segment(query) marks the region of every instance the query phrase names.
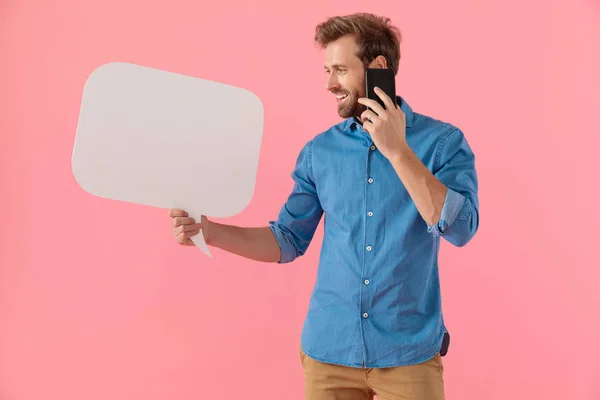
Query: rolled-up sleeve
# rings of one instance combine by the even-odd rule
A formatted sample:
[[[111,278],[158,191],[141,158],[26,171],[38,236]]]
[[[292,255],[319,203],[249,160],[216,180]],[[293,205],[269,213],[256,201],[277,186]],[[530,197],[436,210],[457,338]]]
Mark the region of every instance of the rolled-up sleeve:
[[[447,191],[439,222],[432,226],[428,226],[428,231],[435,236],[441,236],[455,246],[464,246],[470,241],[478,230],[479,221],[478,181],[475,166],[475,156],[462,132],[458,128],[453,128],[444,135],[438,144],[434,174],[446,187]]]
[[[279,263],[289,263],[305,253],[311,242],[323,214],[322,208],[318,197],[312,169],[312,141],[306,144],[298,156],[295,167],[291,175],[294,182],[293,189],[286,202],[280,210],[277,220],[269,222],[269,226],[275,237],[281,250],[281,258]]]

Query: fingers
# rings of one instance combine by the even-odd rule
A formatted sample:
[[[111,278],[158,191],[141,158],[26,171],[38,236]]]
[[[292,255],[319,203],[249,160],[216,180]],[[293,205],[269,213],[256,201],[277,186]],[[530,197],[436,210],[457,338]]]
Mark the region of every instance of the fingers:
[[[386,113],[385,112],[384,108],[375,100],[367,98],[359,98],[358,101],[359,103],[364,105],[367,107],[371,108],[371,110],[375,112],[378,116],[382,116]]]
[[[377,119],[377,114],[376,114],[371,110],[368,109],[362,113],[360,117],[362,122],[368,121],[375,122],[376,117]]]
[[[180,225],[174,228],[178,232],[180,232],[199,231],[202,227],[202,224],[200,223],[196,223],[198,224],[192,224]]]
[[[374,90],[380,99],[384,102],[386,110],[391,110],[395,109],[395,106],[393,102],[389,96],[381,89],[379,87],[375,87]]]
[[[190,237],[194,235],[198,233],[202,227],[202,223],[195,223],[193,224],[185,224],[179,225],[173,229],[174,233],[176,236],[182,233],[187,234],[189,233],[191,236],[187,236]]]
[[[373,130],[374,126],[373,127],[373,122],[366,120],[368,121],[363,122],[363,127],[365,131],[372,135],[373,134]]]
[[[194,232],[196,233],[190,232],[184,232],[177,234],[175,237],[176,241],[181,245],[193,246],[194,244],[191,239],[191,237],[192,237],[199,233],[200,232]]]
[[[173,220],[173,227],[176,228],[182,225],[191,225],[196,223],[196,222],[193,218],[187,217],[174,217]]]
[[[193,224],[191,225],[181,225],[174,229],[174,234],[177,242],[181,244],[188,244],[186,245],[192,244],[191,238],[199,234],[201,228],[201,224]]]
[[[172,218],[173,233],[177,242],[182,245],[193,246],[194,244],[191,239],[193,237],[199,234],[202,227],[202,222],[196,223],[195,219],[190,217],[186,211],[174,208],[169,210],[169,214]]]
[[[396,107],[397,112],[401,117],[404,122],[406,122],[406,116],[404,112],[401,108],[399,104]]]
[[[179,209],[169,209],[169,214],[172,218],[177,217],[188,217],[188,213],[183,210]]]

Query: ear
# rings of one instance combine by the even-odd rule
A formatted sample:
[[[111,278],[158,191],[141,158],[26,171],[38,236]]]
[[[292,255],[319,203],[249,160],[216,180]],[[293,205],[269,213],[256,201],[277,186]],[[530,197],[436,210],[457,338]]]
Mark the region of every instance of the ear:
[[[379,55],[369,64],[369,68],[378,69],[383,69],[388,68],[387,65],[387,61],[385,57],[381,55]]]

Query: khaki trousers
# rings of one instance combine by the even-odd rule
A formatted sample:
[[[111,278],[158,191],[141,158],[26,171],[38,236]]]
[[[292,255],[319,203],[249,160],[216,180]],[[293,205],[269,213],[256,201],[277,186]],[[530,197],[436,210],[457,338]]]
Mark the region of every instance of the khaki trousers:
[[[388,368],[365,369],[348,367],[323,363],[310,358],[300,348],[300,354],[305,376],[305,388],[306,400],[372,400],[375,395],[378,400],[444,400],[443,364],[440,354],[425,362],[417,365]]]

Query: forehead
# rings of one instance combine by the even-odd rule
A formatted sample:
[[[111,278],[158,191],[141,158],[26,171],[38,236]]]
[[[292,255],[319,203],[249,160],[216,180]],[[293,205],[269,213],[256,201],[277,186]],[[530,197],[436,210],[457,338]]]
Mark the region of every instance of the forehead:
[[[325,68],[331,68],[342,65],[349,67],[362,64],[360,60],[356,55],[356,43],[354,37],[350,36],[345,36],[327,45],[325,49]]]

